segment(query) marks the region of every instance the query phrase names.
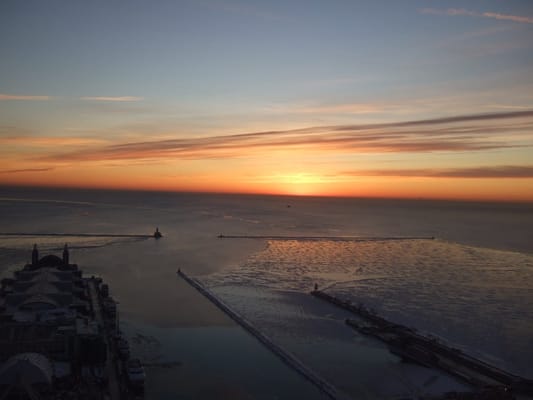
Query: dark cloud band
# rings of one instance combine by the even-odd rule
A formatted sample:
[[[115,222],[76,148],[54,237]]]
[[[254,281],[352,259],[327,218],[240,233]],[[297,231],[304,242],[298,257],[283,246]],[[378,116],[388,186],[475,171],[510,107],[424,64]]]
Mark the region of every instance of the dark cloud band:
[[[502,166],[480,167],[464,168],[442,169],[388,169],[366,170],[342,171],[338,173],[342,176],[373,176],[396,177],[417,177],[440,178],[473,178],[477,179],[484,178],[533,178],[533,165],[527,165],[525,166]]]
[[[133,160],[142,159],[199,159],[232,158],[267,152],[277,149],[320,151],[346,153],[388,153],[453,152],[476,151],[533,146],[533,110],[498,113],[466,115],[432,119],[381,124],[351,125],[314,127],[292,130],[253,132],[232,135],[136,142],[88,148],[84,150],[40,158],[48,161],[59,157],[66,161]]]

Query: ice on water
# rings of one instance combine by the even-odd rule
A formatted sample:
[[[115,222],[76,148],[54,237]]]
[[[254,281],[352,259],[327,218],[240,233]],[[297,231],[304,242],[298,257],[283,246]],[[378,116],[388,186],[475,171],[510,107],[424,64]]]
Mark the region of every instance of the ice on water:
[[[151,372],[147,387],[154,389],[179,381],[180,389],[207,365],[227,381],[248,373],[255,362],[270,368],[266,379],[237,380],[241,388],[255,394],[274,393],[281,398],[294,398],[291,393],[303,391],[309,384],[294,376],[247,335],[228,325],[227,319],[175,276],[178,267],[201,279],[228,304],[278,344],[294,354],[339,389],[358,398],[412,397],[415,393],[433,393],[462,388],[460,384],[435,371],[400,362],[385,346],[344,326],[346,313],[307,294],[316,283],[327,292],[363,303],[391,319],[431,333],[489,361],[533,379],[533,371],[528,361],[533,358],[533,308],[533,250],[532,245],[533,213],[530,205],[304,198],[71,191],[25,191],[14,189],[0,191],[0,232],[60,232],[151,233],[157,224],[164,233],[163,240],[68,238],[74,260],[89,274],[102,275],[120,302],[121,317],[135,339],[140,334],[156,337],[169,362],[186,361],[179,367],[170,368],[163,374]],[[440,240],[366,241],[272,241],[216,238],[220,233],[240,235],[332,236],[437,236]],[[29,260],[33,237],[1,238],[0,243],[0,277],[7,277]],[[221,351],[219,330],[227,331],[233,347],[243,357],[230,374],[223,356],[212,353]],[[43,254],[61,252],[64,238],[38,238]],[[174,390],[163,396],[147,390],[147,398],[174,398]],[[184,353],[192,337],[198,344],[187,359]],[[205,335],[190,334],[195,326]],[[274,379],[279,382],[275,391],[269,383]],[[198,385],[190,383],[189,388],[196,391]]]
[[[438,240],[369,241],[365,242],[311,241],[271,241],[264,250],[252,256],[241,266],[204,277],[203,280],[230,303],[275,335],[293,316],[295,309],[287,309],[279,298],[292,292],[307,293],[317,284],[323,290],[356,303],[362,303],[388,318],[440,337],[474,355],[522,375],[533,376],[533,370],[530,361],[533,357],[532,337],[533,325],[533,256],[528,254],[479,248]]]

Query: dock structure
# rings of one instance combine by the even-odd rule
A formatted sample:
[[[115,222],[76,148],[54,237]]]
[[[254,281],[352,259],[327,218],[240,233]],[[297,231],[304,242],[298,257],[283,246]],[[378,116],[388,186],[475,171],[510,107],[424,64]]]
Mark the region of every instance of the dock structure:
[[[359,319],[347,319],[346,324],[360,333],[374,337],[386,343],[390,351],[405,360],[414,362],[427,367],[436,368],[457,377],[480,390],[492,386],[496,391],[521,393],[529,396],[533,395],[533,380],[514,375],[466,354],[460,350],[439,342],[436,338],[424,336],[413,329],[403,325],[392,322],[372,312],[363,305],[355,305],[348,301],[342,300],[318,290],[314,290],[310,293],[316,297],[342,308],[356,315]]]
[[[329,383],[312,371],[294,356],[286,351],[276,344],[269,338],[255,327],[243,317],[233,310],[196,279],[189,276],[178,268],[177,274],[237,323],[251,334],[286,364],[295,370],[306,379],[316,386],[319,390],[332,399],[347,400],[346,396],[340,393]]]
[[[434,240],[436,237],[419,236],[408,236],[404,237],[400,236],[388,237],[371,237],[349,236],[301,236],[271,235],[227,235],[221,234],[216,237],[223,239],[256,239],[280,241],[287,240],[312,241],[351,241],[355,242],[378,241],[389,241],[412,240]]]
[[[151,238],[155,235],[139,234],[116,234],[94,233],[39,233],[17,232],[11,232],[5,233],[0,233],[0,236],[37,237],[92,237],[99,238],[97,237],[108,238]]]
[[[122,234],[100,233],[69,233],[35,232],[1,232],[0,236],[31,237],[74,237],[115,238],[154,238],[158,239],[164,236],[162,234],[157,227],[156,230],[153,234]]]
[[[103,338],[106,345],[106,351],[105,372],[108,379],[108,384],[110,399],[113,400],[121,400],[121,393],[115,360],[116,360],[116,354],[115,356],[112,340],[108,334],[104,334]],[[90,279],[88,282],[88,288],[91,302],[95,318],[102,331],[105,331],[106,326],[104,320],[103,311],[100,302],[97,285],[94,279]]]

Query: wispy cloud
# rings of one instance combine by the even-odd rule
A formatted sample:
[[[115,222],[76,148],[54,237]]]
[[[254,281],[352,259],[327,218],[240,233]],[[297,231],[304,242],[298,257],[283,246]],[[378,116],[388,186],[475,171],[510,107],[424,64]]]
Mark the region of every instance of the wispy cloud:
[[[422,14],[445,15],[455,16],[458,15],[479,16],[479,13],[474,13],[476,12],[465,10],[467,9],[459,9],[451,8],[444,10],[440,9],[428,8],[423,8],[418,10]]]
[[[445,10],[441,9],[428,8],[424,8],[419,10],[420,13],[425,14],[441,15],[458,16],[465,16],[487,18],[511,21],[519,23],[533,24],[533,17],[504,14],[493,12],[479,12],[463,9],[450,8]]]
[[[144,97],[126,96],[118,96],[114,97],[104,96],[85,96],[87,97],[83,97],[79,98],[82,100],[89,101],[114,102],[135,102],[142,101]]]
[[[532,106],[513,105],[505,104],[488,104],[490,105],[486,105],[486,108],[496,109],[500,109],[502,110],[506,109],[511,110],[528,110],[532,108]]]
[[[452,123],[481,121],[500,120],[519,118],[529,118],[533,117],[533,110],[528,110],[524,111],[505,112],[495,113],[487,113],[463,115],[438,118],[419,120],[414,120],[402,122],[397,122],[381,124],[357,125],[349,125],[345,127],[340,127],[337,129],[365,129],[368,127],[405,127],[421,125],[438,125]]]
[[[215,159],[245,157],[260,154],[266,154],[274,150],[301,150],[321,152],[354,153],[417,153],[478,151],[516,147],[533,146],[533,139],[526,134],[533,129],[533,110],[484,114],[475,114],[422,120],[377,124],[324,126],[287,130],[254,132],[221,136],[215,136],[196,138],[186,138],[124,143],[102,146],[93,146],[82,150],[62,153],[40,158],[42,160],[61,159],[67,161],[96,161],[154,159]]]
[[[130,96],[83,96],[78,99],[86,101],[103,102],[138,102],[144,100],[144,97]],[[39,101],[50,100],[55,97],[43,95],[28,95],[10,94],[0,93],[0,101],[20,100],[21,101]]]
[[[44,172],[49,171],[55,169],[52,167],[49,167],[45,168],[34,168],[20,169],[0,170],[0,174],[14,174],[18,173],[37,172]]]
[[[24,136],[10,136],[0,137],[0,144],[5,146],[10,145],[36,146],[43,147],[72,146],[81,146],[101,144],[106,143],[106,141],[100,138],[80,137],[37,136],[22,135]]]
[[[486,166],[466,168],[438,169],[385,169],[365,170],[343,171],[339,172],[338,175],[345,176],[375,176],[398,177],[419,177],[442,178],[533,178],[533,165],[524,165],[512,166],[507,165],[503,166]]]
[[[524,23],[533,24],[533,18],[531,17],[527,17],[511,15],[497,13],[491,12],[484,12],[481,16],[488,18],[492,18],[502,20],[508,20],[516,22]]]
[[[22,95],[8,94],[4,94],[0,93],[0,101],[18,100],[29,101],[37,101],[50,100],[51,98],[50,96],[36,95]]]

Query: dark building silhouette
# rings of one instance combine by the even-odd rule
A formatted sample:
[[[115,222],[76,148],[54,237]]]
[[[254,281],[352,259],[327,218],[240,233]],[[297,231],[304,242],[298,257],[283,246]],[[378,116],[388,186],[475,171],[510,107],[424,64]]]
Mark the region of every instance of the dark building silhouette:
[[[108,357],[110,332],[116,332],[116,303],[106,290],[106,297],[101,294],[103,284],[100,278],[85,278],[77,265],[70,263],[68,244],[64,245],[62,257],[50,254],[40,258],[37,244],[33,246],[31,263],[14,272],[13,278],[5,278],[0,281],[0,399],[28,399],[57,400],[60,392],[69,394],[64,398],[75,398],[91,400],[101,400],[106,390],[103,379],[106,363],[112,362],[112,357]]]
[[[63,252],[63,264],[68,266],[69,264],[69,253],[68,246],[69,245],[65,244]]]
[[[37,244],[34,244],[32,254],[32,265],[37,266],[38,264],[39,259],[39,255],[37,247]]]

